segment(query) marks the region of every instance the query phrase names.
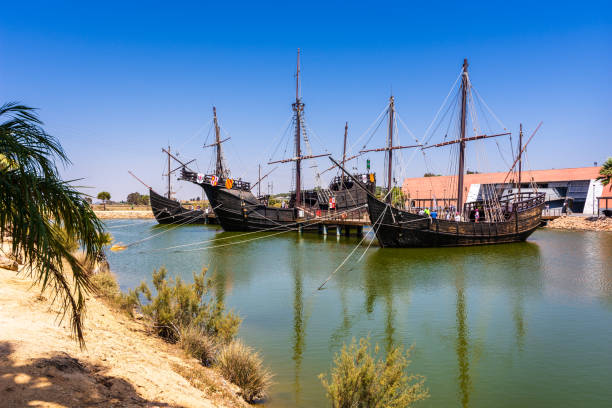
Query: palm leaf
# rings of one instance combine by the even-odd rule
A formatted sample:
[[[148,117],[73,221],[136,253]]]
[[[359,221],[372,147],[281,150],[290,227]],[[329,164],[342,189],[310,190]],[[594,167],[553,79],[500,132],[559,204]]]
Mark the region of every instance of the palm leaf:
[[[66,236],[74,239],[85,252],[87,260],[92,260],[103,248],[103,225],[86,201],[84,196],[68,183],[61,180],[55,162],[65,165],[70,163],[58,140],[44,131],[34,109],[15,103],[8,103],[0,106],[0,120],[7,118],[0,125],[0,155],[11,165],[0,167],[0,240],[9,234],[12,238],[12,252],[23,256],[26,272],[42,285],[43,290],[50,289],[54,299],[60,302],[63,317],[70,312],[71,327],[80,344],[84,347],[83,324],[85,305],[85,295],[94,288],[85,268],[71,253],[71,244],[66,240]]]

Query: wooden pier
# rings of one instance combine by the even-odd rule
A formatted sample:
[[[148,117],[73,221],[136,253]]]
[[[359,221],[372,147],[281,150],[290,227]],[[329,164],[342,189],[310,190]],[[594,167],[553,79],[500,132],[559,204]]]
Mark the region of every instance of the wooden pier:
[[[313,217],[298,218],[298,231],[301,232],[304,230],[315,231],[322,235],[326,235],[349,236],[354,235],[359,237],[363,236],[364,227],[371,225],[367,212],[361,211],[356,214],[339,213],[337,216],[333,210],[320,210],[315,213]],[[313,229],[313,226],[318,227]]]

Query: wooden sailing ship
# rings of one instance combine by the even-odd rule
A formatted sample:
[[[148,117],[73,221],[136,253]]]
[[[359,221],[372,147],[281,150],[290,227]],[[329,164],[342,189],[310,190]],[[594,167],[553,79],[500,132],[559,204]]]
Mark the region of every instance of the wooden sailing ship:
[[[271,162],[267,164],[284,163],[295,163],[295,190],[291,195],[287,208],[280,208],[268,205],[267,197],[256,197],[250,190],[261,183],[261,179],[252,186],[248,182],[232,179],[223,164],[221,149],[221,144],[226,140],[221,140],[218,123],[215,114],[215,127],[216,141],[211,146],[216,149],[217,162],[214,174],[202,175],[184,168],[182,174],[182,178],[198,184],[204,189],[217,218],[224,230],[233,231],[278,230],[295,228],[297,223],[317,219],[322,213],[332,209],[338,213],[346,213],[352,216],[365,216],[366,191],[374,193],[376,179],[373,173],[358,174],[351,177],[339,176],[334,178],[327,189],[302,190],[302,161],[320,157],[329,156],[329,154],[311,155],[303,155],[301,145],[302,133],[304,129],[303,116],[304,105],[299,94],[299,49],[296,79],[296,101],[291,105],[294,113],[295,135],[295,157]],[[345,152],[342,156],[346,158],[346,126],[345,129]]]
[[[393,123],[394,105],[392,96],[389,106],[389,131],[387,147],[374,150],[386,152],[389,172],[387,182],[388,192],[385,200],[379,200],[372,192],[367,192],[368,211],[377,239],[382,247],[429,247],[464,246],[524,241],[539,227],[545,199],[545,193],[521,193],[522,156],[526,146],[522,146],[522,129],[521,127],[518,155],[510,169],[509,174],[518,162],[518,192],[501,196],[495,194],[476,201],[464,203],[463,196],[464,186],[463,180],[466,142],[500,136],[509,135],[509,133],[466,137],[467,107],[468,92],[470,86],[467,60],[464,60],[460,89],[460,135],[458,139],[429,146],[418,145],[412,146],[393,146]],[[391,167],[393,150],[410,147],[423,149],[459,144],[456,207],[452,208],[453,212],[451,219],[444,217],[433,218],[423,213],[423,209],[412,207],[409,200],[392,203]],[[474,217],[477,212],[480,217]]]
[[[160,194],[155,191],[132,173],[130,174],[149,189],[150,204],[154,216],[157,222],[161,224],[204,224],[215,223],[214,217],[210,217],[204,210],[195,208],[185,208],[179,201],[172,199],[171,180],[171,175],[178,170],[183,168],[187,164],[180,162],[181,166],[171,170],[171,158],[176,158],[170,151],[169,145],[167,149],[162,148],[162,152],[166,153],[168,157],[168,166],[166,175],[167,177],[167,191],[165,196]]]

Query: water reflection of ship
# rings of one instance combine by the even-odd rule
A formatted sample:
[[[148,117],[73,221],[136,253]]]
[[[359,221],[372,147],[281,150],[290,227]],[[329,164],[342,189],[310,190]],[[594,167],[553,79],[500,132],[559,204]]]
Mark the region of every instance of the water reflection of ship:
[[[394,297],[402,291],[411,291],[416,286],[445,285],[449,280],[453,280],[456,294],[455,307],[455,322],[456,336],[453,343],[457,359],[457,374],[458,398],[462,407],[469,407],[471,398],[473,365],[477,362],[470,358],[473,349],[468,318],[466,292],[466,278],[474,269],[465,271],[465,259],[482,259],[484,271],[486,264],[494,264],[499,268],[487,276],[495,280],[504,279],[504,285],[512,288],[513,307],[512,316],[517,348],[522,351],[524,340],[527,333],[523,304],[526,293],[539,287],[540,253],[538,245],[531,243],[521,243],[500,247],[474,247],[442,251],[431,249],[410,251],[401,253],[382,250],[372,251],[365,260],[364,279],[365,302],[364,311],[368,314],[373,313],[377,298],[381,298],[385,305],[385,344],[388,348],[395,344],[395,328]],[[478,275],[480,285],[487,285],[488,281]],[[433,274],[427,264],[437,266]],[[405,262],[410,257],[410,263]],[[491,257],[495,259],[493,263]]]
[[[300,378],[303,355],[305,347],[305,324],[304,315],[303,292],[303,281],[300,264],[298,264],[293,268],[294,274],[294,299],[293,303],[294,319],[293,348],[293,354],[292,358],[295,363],[294,376],[294,381],[296,404],[300,403],[299,402],[301,390]]]

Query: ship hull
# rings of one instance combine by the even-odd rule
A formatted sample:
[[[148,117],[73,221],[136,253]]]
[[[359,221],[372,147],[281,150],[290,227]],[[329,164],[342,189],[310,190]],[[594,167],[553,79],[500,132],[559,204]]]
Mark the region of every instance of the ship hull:
[[[208,214],[201,210],[190,210],[183,207],[179,202],[167,198],[158,194],[151,189],[150,192],[150,202],[153,214],[158,223],[163,224],[210,224],[215,223],[215,219],[212,217],[208,217]]]
[[[308,207],[304,217],[299,217],[297,208],[281,208],[268,206],[260,203],[252,193],[234,189],[229,189],[219,186],[213,186],[208,183],[202,183],[202,187],[205,191],[219,223],[225,231],[260,231],[264,230],[275,231],[294,229],[300,228],[305,231],[318,230],[318,224],[316,216],[317,207]],[[336,209],[337,212],[348,212],[349,215],[360,216],[364,209],[368,195],[362,193],[357,195],[355,191],[344,190],[333,193],[340,204]],[[349,210],[355,209],[354,214]]]
[[[469,246],[506,243],[525,241],[540,225],[543,202],[539,202],[532,207],[518,212],[514,212],[507,221],[499,222],[458,222],[439,219],[433,219],[389,206],[372,196],[368,196],[368,210],[376,236],[381,246],[389,248]]]
[[[259,203],[252,193],[239,190],[228,189],[218,186],[213,186],[205,182],[202,186],[221,226],[226,231],[255,231],[268,230],[277,231],[288,230],[296,227],[297,210],[289,208],[279,208],[267,206]]]

